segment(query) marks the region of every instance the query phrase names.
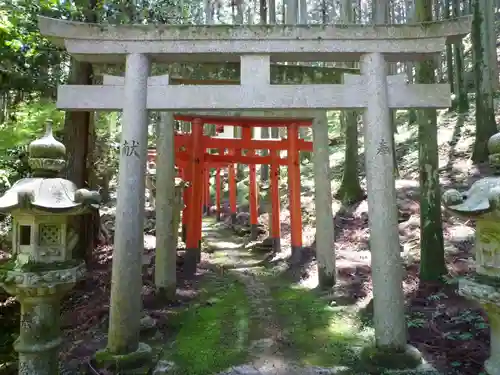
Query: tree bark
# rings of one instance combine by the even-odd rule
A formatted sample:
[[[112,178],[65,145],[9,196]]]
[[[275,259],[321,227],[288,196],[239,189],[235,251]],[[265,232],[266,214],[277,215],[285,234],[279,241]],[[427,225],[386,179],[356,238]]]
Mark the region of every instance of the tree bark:
[[[65,117],[64,130],[64,143],[66,147],[68,164],[65,171],[66,178],[72,181],[80,188],[84,187],[91,188],[91,177],[90,173],[92,162],[92,148],[93,142],[89,141],[94,138],[93,114],[89,112],[67,112]],[[75,256],[84,260],[88,264],[92,259],[92,253],[98,239],[100,224],[99,212],[92,213],[75,217],[72,224],[79,237],[77,245],[74,251]],[[68,84],[87,85],[91,85],[93,80],[93,71],[90,63],[75,61],[77,60],[71,59],[71,68],[69,80]],[[84,10],[85,22],[94,23],[98,20],[95,12],[97,4],[96,0],[90,0]]]
[[[435,109],[417,110],[419,154],[420,188],[420,225],[421,247],[420,280],[424,282],[431,282],[440,281],[447,271],[445,263],[441,213],[441,194],[439,180],[439,163],[437,133],[437,114]],[[431,84],[435,82],[435,65],[432,59],[416,64],[416,83]],[[432,0],[416,0],[416,17],[418,22],[429,22],[433,21],[432,12]]]
[[[453,108],[455,108],[459,113],[463,113],[468,112],[469,108],[468,98],[467,94],[467,90],[465,86],[464,72],[463,55],[463,46],[462,39],[453,45],[453,52],[455,64],[455,85],[456,87],[454,91],[455,95]],[[458,17],[461,15],[460,6],[460,0],[453,0],[453,17]]]
[[[473,22],[471,36],[473,47],[473,56],[475,77],[476,101],[476,137],[472,157],[473,163],[482,163],[488,160],[488,155],[487,143],[490,137],[497,132],[497,128],[495,120],[493,86],[491,82],[494,78],[491,75],[490,63],[492,59],[490,56],[493,52],[490,47],[490,37],[493,27],[488,20],[487,13],[492,11],[490,2],[482,0],[473,0]]]
[[[336,198],[342,201],[343,204],[353,204],[363,199],[365,195],[360,185],[358,173],[359,173],[358,164],[358,131],[357,112],[350,110],[341,112],[341,122],[345,137],[345,161],[343,174],[341,184],[336,194]],[[354,23],[354,16],[351,5],[349,0],[344,0],[342,3],[340,18],[342,23]]]
[[[450,44],[446,44],[446,51],[447,73],[447,79],[450,86],[451,94],[455,94],[454,74],[453,59],[453,46]],[[445,19],[450,19],[450,10],[451,4],[450,0],[445,0],[444,15]],[[456,102],[454,100],[452,103],[452,109],[455,109]]]

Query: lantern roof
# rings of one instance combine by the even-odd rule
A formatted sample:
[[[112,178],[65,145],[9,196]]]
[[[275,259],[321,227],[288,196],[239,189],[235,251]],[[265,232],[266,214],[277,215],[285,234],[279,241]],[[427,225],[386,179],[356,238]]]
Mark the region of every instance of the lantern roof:
[[[74,183],[66,179],[57,177],[65,165],[66,147],[53,137],[51,120],[47,124],[45,135],[39,139],[32,142],[29,146],[29,164],[32,169],[32,177],[22,179],[16,182],[0,199],[0,211],[9,212],[13,210],[37,211],[70,215],[82,214],[90,208],[97,208],[100,198],[98,192],[85,189],[78,189]]]

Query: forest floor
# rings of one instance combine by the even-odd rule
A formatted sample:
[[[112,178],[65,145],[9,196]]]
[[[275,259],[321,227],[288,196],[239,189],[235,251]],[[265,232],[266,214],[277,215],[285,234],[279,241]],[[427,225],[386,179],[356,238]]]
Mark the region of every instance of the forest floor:
[[[326,367],[348,365],[352,352],[370,337],[370,315],[372,295],[367,200],[346,208],[334,201],[337,266],[339,273],[338,285],[328,294],[315,292],[316,280],[314,249],[314,207],[311,165],[304,165],[302,171],[304,226],[304,243],[309,250],[300,269],[290,269],[286,260],[290,253],[288,214],[285,206],[282,211],[282,252],[272,255],[252,252],[246,238],[237,238],[224,227],[214,229],[214,224],[205,223],[205,250],[195,279],[187,280],[178,272],[178,302],[170,305],[159,303],[154,293],[154,211],[146,211],[143,286],[144,317],[141,322],[143,339],[154,346],[165,368],[173,361],[184,370],[183,375],[208,375],[247,363],[255,364],[256,353],[271,357],[270,362],[276,365],[281,358],[294,359],[292,366],[317,366]],[[489,326],[478,305],[459,296],[456,290],[457,278],[468,274],[474,237],[473,222],[466,222],[443,213],[443,229],[449,277],[446,285],[420,286],[418,279],[419,255],[419,218],[417,125],[401,124],[396,139],[400,177],[397,182],[400,236],[406,273],[404,281],[410,342],[424,353],[424,358],[443,374],[481,375],[483,361],[489,356]],[[89,366],[91,355],[105,345],[108,322],[112,251],[112,246],[103,246],[95,250],[95,261],[86,281],[77,287],[63,302],[63,330],[66,341],[60,356],[69,374],[85,373],[100,374]],[[488,174],[487,167],[474,167],[469,160],[474,133],[473,112],[463,117],[441,112],[439,119],[441,182],[444,187],[464,189],[473,181]],[[5,334],[0,335],[0,373],[4,374],[2,364],[13,361],[11,345],[18,328],[18,306],[12,299],[3,294],[0,298],[0,318]],[[334,145],[331,152],[332,186],[335,192],[340,180],[343,162],[343,147]],[[102,219],[109,222],[112,234],[113,211],[112,207],[102,213]],[[235,274],[231,269],[242,263],[253,263]],[[263,226],[267,225],[267,214],[260,217]],[[361,141],[360,152],[363,161]]]

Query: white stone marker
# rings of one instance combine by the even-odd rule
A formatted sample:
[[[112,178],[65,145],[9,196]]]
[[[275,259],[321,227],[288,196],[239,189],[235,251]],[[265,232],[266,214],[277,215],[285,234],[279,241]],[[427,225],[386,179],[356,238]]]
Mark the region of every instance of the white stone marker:
[[[173,114],[169,112],[161,112],[157,128],[156,191],[156,247],[155,270],[155,284],[161,294],[168,299],[174,299],[176,290],[176,248],[171,248],[175,245],[174,238],[178,234],[173,232],[173,225],[175,201],[175,154],[174,131],[174,121]]]
[[[402,288],[402,266],[400,256],[400,246],[398,228],[396,196],[393,159],[393,151],[391,142],[392,132],[390,124],[390,113],[388,105],[387,74],[387,64],[381,53],[370,53],[362,57],[361,64],[361,72],[365,80],[366,88],[370,93],[363,119],[364,123],[365,151],[370,234],[371,261],[374,299],[374,324],[377,346],[385,346],[404,349],[407,343],[404,307],[404,296]]]
[[[328,120],[326,110],[318,113],[313,122],[312,128],[313,134],[313,155],[312,155],[314,170],[315,192],[316,230],[316,254],[318,266],[318,277],[320,287],[330,287],[335,284],[336,276],[335,261],[334,230],[332,208],[332,196],[330,179],[326,177],[330,175],[329,157]]]
[[[141,309],[142,271],[143,238],[145,194],[145,179],[147,154],[148,122],[147,99],[147,81],[150,69],[150,62],[148,56],[143,54],[129,54],[126,60],[126,65],[123,110],[123,124],[120,149],[116,217],[112,271],[110,314],[108,345],[107,350],[113,354],[125,354],[134,352],[138,350]]]

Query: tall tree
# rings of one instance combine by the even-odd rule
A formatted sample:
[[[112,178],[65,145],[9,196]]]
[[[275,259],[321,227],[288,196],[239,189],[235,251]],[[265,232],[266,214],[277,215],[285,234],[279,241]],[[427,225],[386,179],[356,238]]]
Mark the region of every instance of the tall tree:
[[[343,204],[353,204],[363,199],[365,195],[363,190],[360,185],[359,177],[358,158],[358,112],[351,110],[341,111],[341,124],[345,137],[345,158],[343,174],[340,186],[336,194],[336,198],[342,201]],[[354,15],[352,7],[352,0],[343,0],[341,4],[341,22],[347,24],[354,23]],[[349,67],[354,67],[350,63]]]
[[[66,112],[64,127],[64,143],[66,147],[68,164],[66,171],[66,177],[73,182],[79,187],[91,187],[91,167],[93,143],[95,137],[93,113],[80,111],[76,112]],[[91,213],[76,217],[75,216],[73,225],[79,236],[77,247],[74,252],[80,257],[89,262],[92,257],[92,252],[95,246],[99,229],[99,213]],[[93,81],[93,71],[91,63],[78,61],[72,58],[69,78],[67,83],[78,85],[91,85]],[[84,21],[89,23],[93,23],[97,22],[97,0],[80,0],[74,4],[82,10]]]
[[[444,250],[441,215],[441,194],[439,180],[439,165],[437,133],[437,114],[435,109],[417,110],[419,157],[420,187],[420,227],[421,247],[420,280],[426,282],[440,281],[441,277],[447,272],[444,256]],[[416,82],[422,84],[430,84],[435,83],[435,65],[434,60],[430,59],[416,64]],[[416,22],[429,22],[433,21],[432,0],[416,0]]]
[[[467,91],[465,84],[464,59],[463,43],[461,39],[460,41],[455,42],[453,46],[453,53],[455,65],[454,69],[455,75],[455,89],[454,91],[455,95],[453,108],[457,110],[460,113],[464,113],[469,111],[469,105]],[[453,7],[452,11],[453,17],[459,17],[462,13],[460,7],[460,0],[453,0]]]
[[[477,0],[473,0],[473,21],[471,37],[472,37],[476,95],[475,99],[476,103],[476,137],[472,156],[472,160],[476,163],[486,162],[488,159],[487,143],[490,137],[497,132],[497,128],[495,120],[493,82],[495,78],[492,73],[491,63],[493,59],[491,55],[497,53],[491,49],[491,34],[494,33],[494,26],[489,13],[494,14],[493,1]]]
[[[450,86],[451,94],[455,94],[454,74],[453,53],[453,46],[450,44],[446,44],[446,70],[447,80]],[[444,19],[451,19],[451,0],[445,0],[444,9]],[[455,103],[457,102],[452,102],[452,110]]]
[[[260,9],[259,7],[260,15],[260,24],[267,24],[267,15],[268,11],[267,4],[267,0],[260,0]],[[261,181],[268,181],[269,177],[269,165],[263,163],[260,167],[260,175]],[[263,139],[269,139],[270,132],[268,127],[261,127],[260,130],[260,137]],[[264,156],[269,154],[268,150],[262,150],[261,153]],[[275,18],[275,10],[270,11],[270,17],[272,12]],[[271,5],[274,7],[274,3]],[[269,22],[272,23],[274,22]]]

